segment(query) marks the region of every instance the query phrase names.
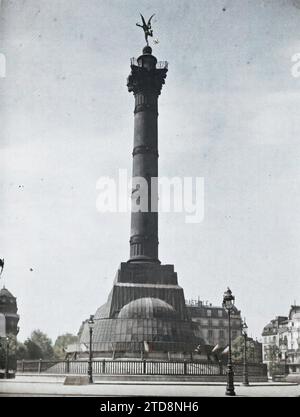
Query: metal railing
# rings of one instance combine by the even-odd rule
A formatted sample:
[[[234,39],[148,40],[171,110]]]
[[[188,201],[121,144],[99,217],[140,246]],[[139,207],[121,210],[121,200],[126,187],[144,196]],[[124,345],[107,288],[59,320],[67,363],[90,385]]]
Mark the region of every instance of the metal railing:
[[[226,365],[216,363],[196,361],[165,361],[143,360],[98,360],[94,359],[92,364],[94,375],[182,375],[207,376],[226,375]],[[57,361],[35,360],[23,360],[17,362],[17,373],[60,374],[58,375],[73,374],[78,374],[80,375],[87,374],[88,368],[88,360],[69,360]],[[268,370],[264,364],[248,364],[248,371],[250,376],[265,376]],[[234,369],[235,375],[241,376],[243,372],[243,364],[234,364]]]
[[[168,62],[166,61],[158,61],[156,64],[156,69],[168,69]],[[140,60],[140,64],[137,59],[133,57],[133,58],[130,59],[130,62],[131,66],[141,67],[142,68],[141,62]]]
[[[168,62],[166,61],[158,61],[156,65],[156,68],[159,69],[168,69]]]

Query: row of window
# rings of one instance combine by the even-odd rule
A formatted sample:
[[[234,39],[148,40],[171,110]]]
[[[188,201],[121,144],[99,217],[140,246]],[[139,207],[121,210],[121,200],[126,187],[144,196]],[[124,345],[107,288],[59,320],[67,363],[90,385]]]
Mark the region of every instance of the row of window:
[[[196,318],[194,320],[200,323],[204,326],[215,326],[223,328],[226,327],[227,329],[228,325],[228,321],[214,319],[204,320],[206,319]],[[240,328],[240,321],[238,320],[233,320],[231,324],[233,327],[237,327]]]
[[[211,317],[212,314],[212,310],[207,309],[206,312],[208,317]],[[218,317],[223,317],[223,310],[218,310],[217,315],[218,313]]]
[[[218,336],[220,339],[224,339],[225,337],[225,331],[223,330],[219,330],[218,335]],[[212,329],[209,329],[208,332],[208,338],[213,338],[214,332]],[[232,331],[232,338],[235,339],[238,335],[237,331],[233,330],[235,331]]]
[[[271,343],[275,343],[276,341],[276,336],[265,336],[264,339],[264,343],[269,343],[267,342]]]

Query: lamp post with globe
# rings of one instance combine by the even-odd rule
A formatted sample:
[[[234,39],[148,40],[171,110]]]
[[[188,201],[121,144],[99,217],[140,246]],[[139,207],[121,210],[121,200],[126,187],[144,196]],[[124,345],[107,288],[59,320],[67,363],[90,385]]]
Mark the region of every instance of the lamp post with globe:
[[[228,344],[229,350],[228,354],[227,373],[227,378],[226,395],[231,396],[235,396],[234,383],[234,375],[232,363],[232,359],[231,338],[231,313],[234,307],[234,302],[235,298],[232,294],[232,291],[228,288],[226,292],[224,293],[222,307],[227,311],[228,315]]]
[[[94,317],[95,316],[91,315],[89,321],[88,319],[89,335],[89,352],[88,369],[89,383],[92,384],[93,382],[92,360],[93,360],[92,342],[93,336],[93,330],[95,326]]]

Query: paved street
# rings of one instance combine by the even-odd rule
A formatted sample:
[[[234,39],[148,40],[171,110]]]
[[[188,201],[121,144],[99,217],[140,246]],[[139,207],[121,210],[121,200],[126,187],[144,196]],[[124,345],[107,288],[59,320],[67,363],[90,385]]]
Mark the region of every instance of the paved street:
[[[217,397],[224,396],[225,388],[225,384],[221,384],[213,383],[209,384],[195,383],[149,383],[141,382],[131,383],[121,382],[123,383],[108,382],[82,386],[65,386],[61,383],[53,382],[43,382],[39,383],[29,382],[7,381],[0,381],[0,396],[150,396],[187,396],[210,397]],[[242,397],[300,397],[300,385],[267,383],[256,383],[249,387],[245,387],[239,384],[236,385],[236,395]]]

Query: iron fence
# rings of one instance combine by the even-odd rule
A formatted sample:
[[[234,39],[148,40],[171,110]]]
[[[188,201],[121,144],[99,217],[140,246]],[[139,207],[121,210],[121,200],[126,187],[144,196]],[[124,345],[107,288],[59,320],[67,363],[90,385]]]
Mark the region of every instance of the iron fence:
[[[204,376],[209,376],[226,375],[227,365],[217,363],[194,361],[164,361],[142,360],[99,360],[95,359],[92,363],[94,375],[181,375]],[[88,370],[88,360],[69,360],[57,361],[35,360],[23,360],[17,362],[17,373],[59,374],[60,375],[73,374],[86,375]],[[267,376],[267,369],[264,364],[248,364],[248,368],[249,376]],[[241,376],[243,372],[243,364],[234,364],[234,371],[236,376]]]

